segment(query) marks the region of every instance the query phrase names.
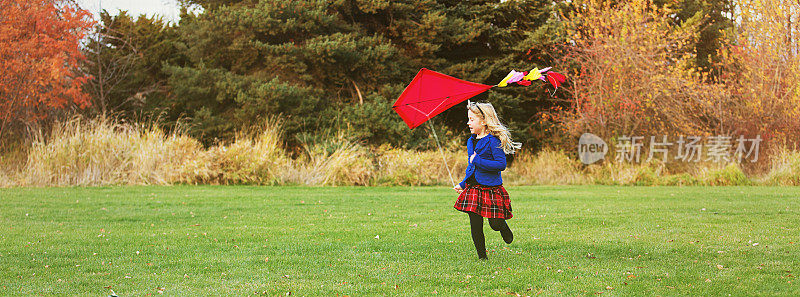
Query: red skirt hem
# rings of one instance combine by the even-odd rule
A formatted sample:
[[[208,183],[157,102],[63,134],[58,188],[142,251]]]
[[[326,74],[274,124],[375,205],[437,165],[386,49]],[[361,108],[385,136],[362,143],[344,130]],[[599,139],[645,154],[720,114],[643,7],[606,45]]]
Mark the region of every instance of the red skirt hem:
[[[472,212],[486,218],[490,218],[511,219],[513,216],[509,196],[507,192],[502,185],[494,186],[469,185],[461,193],[454,204],[454,208],[463,212]]]

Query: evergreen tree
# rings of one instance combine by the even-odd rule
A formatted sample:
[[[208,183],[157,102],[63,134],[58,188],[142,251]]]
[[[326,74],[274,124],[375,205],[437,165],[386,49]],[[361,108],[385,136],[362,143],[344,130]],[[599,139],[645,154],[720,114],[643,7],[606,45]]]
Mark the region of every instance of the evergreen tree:
[[[185,66],[174,65],[166,68],[172,93],[181,112],[191,118],[197,135],[229,137],[237,127],[258,122],[271,115],[282,114],[290,141],[299,133],[319,131],[333,126],[350,127],[355,137],[377,144],[388,142],[398,145],[416,146],[418,141],[427,142],[428,132],[421,128],[410,133],[390,105],[420,68],[425,67],[471,81],[495,84],[511,69],[526,70],[535,66],[529,62],[520,44],[534,34],[536,29],[549,20],[552,5],[545,1],[387,1],[192,1],[204,8],[201,15],[184,14],[181,23],[182,41],[186,44],[191,63]],[[543,89],[508,89],[490,94],[490,100],[495,103],[513,127],[524,127],[530,115],[513,112],[520,107],[542,98]],[[456,107],[442,116],[446,126],[458,131],[464,130],[465,109]]]

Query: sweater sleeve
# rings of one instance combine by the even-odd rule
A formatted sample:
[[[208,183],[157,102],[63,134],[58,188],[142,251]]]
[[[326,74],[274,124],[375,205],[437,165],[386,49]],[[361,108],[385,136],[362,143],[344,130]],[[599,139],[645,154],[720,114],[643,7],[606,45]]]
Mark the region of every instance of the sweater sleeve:
[[[492,137],[492,139],[490,139],[489,148],[491,150],[492,156],[494,160],[482,159],[476,155],[475,159],[473,161],[474,166],[485,170],[496,171],[501,171],[505,170],[507,164],[506,163],[505,153],[500,146],[500,141],[496,137]]]

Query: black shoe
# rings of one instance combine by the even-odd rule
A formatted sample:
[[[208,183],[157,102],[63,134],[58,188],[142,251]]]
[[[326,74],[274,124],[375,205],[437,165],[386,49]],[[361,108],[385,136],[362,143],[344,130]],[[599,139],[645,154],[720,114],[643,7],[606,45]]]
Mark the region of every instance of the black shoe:
[[[502,232],[501,234],[503,238],[504,241],[508,244],[512,243],[513,241],[513,233],[509,228],[506,234],[506,232]]]

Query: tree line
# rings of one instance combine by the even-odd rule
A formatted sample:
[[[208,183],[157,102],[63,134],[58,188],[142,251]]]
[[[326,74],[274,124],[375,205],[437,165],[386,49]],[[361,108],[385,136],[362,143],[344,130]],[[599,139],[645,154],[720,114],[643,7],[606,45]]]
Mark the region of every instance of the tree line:
[[[186,0],[182,5],[202,7],[198,14],[183,7],[178,23],[167,22],[163,18],[101,12],[99,22],[87,25],[86,17],[73,1],[59,0],[25,1],[3,0],[0,63],[25,66],[26,51],[49,49],[51,56],[68,56],[67,61],[48,60],[35,70],[15,65],[0,76],[0,105],[4,109],[2,138],[23,137],[33,123],[42,124],[70,111],[90,115],[113,115],[127,121],[152,120],[166,127],[179,127],[207,145],[232,139],[241,130],[279,116],[288,147],[344,130],[350,138],[375,146],[386,144],[407,149],[429,146],[427,128],[408,129],[390,107],[412,77],[423,67],[477,83],[496,84],[512,69],[521,70],[551,66],[570,77],[565,89],[552,95],[544,85],[495,89],[476,98],[493,103],[515,135],[529,150],[564,143],[564,137],[599,127],[620,133],[641,127],[689,133],[693,129],[719,129],[711,126],[693,127],[699,122],[710,121],[706,113],[688,117],[687,112],[661,111],[678,105],[661,100],[654,107],[641,102],[657,93],[681,102],[690,102],[700,93],[682,92],[688,89],[714,93],[707,85],[719,85],[738,64],[730,56],[743,43],[736,20],[741,18],[743,1],[668,0],[628,1],[457,1],[439,0],[405,1],[311,0],[289,1],[230,0]],[[435,118],[435,126],[450,137],[466,136],[464,108],[456,107]],[[45,20],[66,35],[80,52],[68,51],[48,41],[33,41]],[[43,95],[14,85],[42,86],[42,81],[31,82],[30,74],[63,78],[42,88],[54,93],[56,86],[73,87],[60,93]],[[599,108],[587,108],[586,102],[628,99],[638,102],[604,107],[616,114],[619,125],[602,126],[615,121]],[[51,18],[12,11],[38,7],[54,7]],[[66,65],[59,76],[42,70],[52,64]],[[634,30],[650,40],[632,38]],[[625,16],[640,22],[624,22]]]

